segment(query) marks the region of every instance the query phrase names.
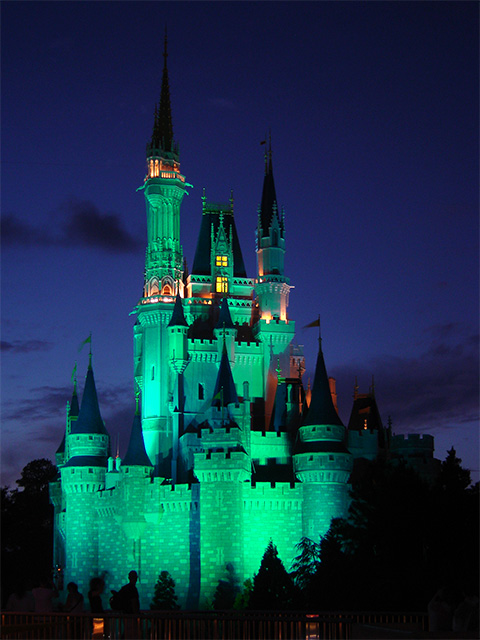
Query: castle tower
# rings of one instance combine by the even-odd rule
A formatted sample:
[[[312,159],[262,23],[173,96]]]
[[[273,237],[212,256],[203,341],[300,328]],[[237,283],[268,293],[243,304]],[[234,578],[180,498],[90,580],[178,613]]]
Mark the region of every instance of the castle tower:
[[[285,240],[284,214],[280,215],[278,207],[273,174],[271,144],[270,142],[265,158],[265,172],[261,203],[258,213],[257,236],[257,277],[255,287],[255,292],[258,309],[258,321],[254,328],[254,335],[262,342],[264,350],[265,412],[265,426],[267,429],[271,419],[277,378],[275,373],[278,362],[284,377],[295,377],[294,362],[290,356],[289,345],[295,334],[295,323],[287,318],[287,311],[290,288],[289,281],[284,272]]]
[[[66,558],[65,551],[65,523],[64,518],[65,500],[65,496],[60,479],[55,482],[50,483],[49,490],[50,500],[54,509],[54,533],[53,556],[53,562],[56,573],[57,583],[56,585],[58,589],[63,588],[62,584]],[[74,381],[74,386],[71,401],[66,404],[66,423],[64,435],[55,455],[56,464],[60,469],[69,458],[66,448],[67,439],[69,439],[72,423],[78,419],[79,411],[79,407],[77,391],[77,381],[75,374]]]
[[[133,421],[128,448],[120,467],[120,477],[117,489],[119,503],[127,506],[117,511],[117,520],[123,532],[126,543],[124,547],[125,551],[123,555],[123,574],[127,574],[129,570],[135,569],[141,579],[142,569],[141,561],[142,557],[142,540],[147,524],[145,516],[146,510],[147,490],[150,486],[153,466],[146,452],[142,431],[137,391],[136,398],[136,408]]]
[[[316,540],[327,533],[332,518],[345,516],[348,508],[349,477],[352,469],[353,459],[346,447],[346,430],[334,406],[322,351],[320,343],[310,405],[298,434],[294,449],[293,463],[296,475],[303,484],[303,497],[302,528],[303,536]]]
[[[173,139],[173,133],[167,63],[167,41],[165,36],[164,63],[160,103],[155,112],[153,131],[151,141],[147,145],[147,174],[144,187],[147,215],[147,235],[148,241],[146,255],[144,297],[159,295],[174,295],[181,287],[183,272],[183,255],[180,243],[180,207],[185,191],[185,178],[180,172],[178,146]]]
[[[226,564],[231,564],[236,575],[244,576],[244,544],[243,485],[251,476],[251,462],[244,445],[246,436],[229,413],[229,406],[238,404],[238,399],[225,346],[225,343],[212,401],[212,416],[210,422],[213,428],[202,430],[201,439],[203,452],[194,454],[194,472],[200,483],[200,530],[202,534],[200,546],[201,596],[211,599],[219,580],[224,577]],[[231,535],[233,522],[235,534]]]
[[[62,486],[65,493],[65,536],[66,556],[65,583],[73,579],[78,585],[80,591],[87,591],[90,578],[98,571],[98,532],[94,502],[97,492],[105,488],[105,476],[110,444],[110,440],[100,413],[90,353],[89,362],[80,410],[76,421],[71,421],[70,432],[66,437],[66,449],[69,458],[60,469]]]
[[[188,334],[188,325],[184,314],[182,300],[179,294],[177,294],[172,317],[167,327],[169,346],[169,361],[172,373],[175,378],[174,383],[173,403],[174,407],[172,419],[172,440],[171,477],[174,484],[177,480],[177,469],[179,436],[183,433],[184,427],[185,394],[184,387],[184,373],[189,361],[187,332]]]
[[[180,242],[180,207],[185,191],[185,178],[180,172],[178,147],[173,138],[173,132],[167,64],[167,43],[165,37],[164,63],[160,103],[156,109],[152,137],[147,146],[147,174],[143,188],[145,197],[147,217],[147,244],[145,264],[145,279],[143,296],[136,308],[137,320],[134,330],[134,359],[135,379],[142,391],[142,424],[147,452],[158,473],[167,477],[171,475],[172,450],[174,445],[172,412],[177,374],[170,365],[169,340],[167,326],[171,319],[176,294],[183,296],[183,254]],[[181,356],[176,352],[177,359]]]

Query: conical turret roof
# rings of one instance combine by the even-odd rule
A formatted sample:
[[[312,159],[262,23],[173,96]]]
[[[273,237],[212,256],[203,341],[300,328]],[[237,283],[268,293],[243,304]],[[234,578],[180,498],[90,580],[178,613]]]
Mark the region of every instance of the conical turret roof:
[[[140,414],[137,409],[134,416],[128,448],[125,456],[122,462],[122,466],[140,466],[144,467],[148,466],[151,467],[153,466],[146,452],[141,424]]]
[[[158,149],[167,152],[174,152],[171,106],[169,82],[168,74],[167,61],[168,54],[167,51],[167,37],[165,33],[164,50],[164,62],[160,100],[160,104],[155,111],[154,125],[151,142],[147,147],[147,153],[154,149]]]
[[[90,358],[81,405],[77,420],[72,422],[71,431],[72,434],[97,434],[108,435],[103,422],[100,412],[96,388],[91,360],[91,354]]]
[[[238,398],[227,353],[225,342],[224,341],[221,360],[214,391],[212,406],[226,406],[232,403],[238,404]]]
[[[260,215],[260,220],[261,236],[269,236],[269,231],[274,215],[278,217],[277,202],[273,173],[271,147],[267,153],[265,167],[265,173],[263,185],[262,196],[259,215]]]
[[[303,421],[303,426],[324,425],[337,425],[344,426],[334,406],[331,394],[330,387],[323,354],[320,342],[311,397],[311,402],[307,413]]]
[[[177,294],[173,311],[172,316],[167,326],[169,327],[182,326],[188,327],[189,326],[185,318],[184,313],[183,307],[182,300],[179,294]]]
[[[223,298],[221,303],[219,315],[217,323],[215,329],[234,329],[235,326],[232,320],[228,304],[227,298]]]

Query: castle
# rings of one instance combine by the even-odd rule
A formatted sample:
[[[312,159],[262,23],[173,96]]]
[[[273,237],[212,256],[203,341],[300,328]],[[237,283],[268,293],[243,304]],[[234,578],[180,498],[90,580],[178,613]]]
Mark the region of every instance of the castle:
[[[266,147],[264,181],[257,221],[257,272],[254,278],[247,277],[234,218],[233,199],[223,204],[209,202],[203,194],[200,230],[191,272],[187,273],[180,240],[180,210],[187,183],[180,169],[178,148],[173,136],[166,49],[160,100],[155,112],[152,140],[147,144],[147,173],[142,189],[145,196],[148,232],[143,295],[135,308],[134,345],[134,373],[137,395],[130,440],[124,460],[112,456],[110,438],[101,415],[94,379],[91,353],[81,404],[78,399],[76,381],[67,410],[65,434],[56,456],[61,478],[49,487],[55,515],[54,564],[63,584],[74,580],[85,594],[91,577],[106,572],[106,592],[123,584],[130,569],[138,570],[141,608],[148,608],[159,572],[166,570],[173,576],[181,607],[195,609],[211,600],[228,562],[241,583],[256,572],[270,538],[288,570],[296,553],[295,546],[304,535],[317,541],[327,532],[332,518],[346,515],[349,503],[349,481],[355,460],[380,456],[403,457],[429,475],[434,467],[432,436],[394,436],[382,425],[373,392],[361,396],[356,388],[352,413],[347,429],[338,416],[334,380],[328,378],[320,342],[313,385],[305,391],[302,379],[305,366],[302,349],[294,344],[295,322],[288,317],[289,281],[285,274],[285,214],[277,205],[270,145]]]

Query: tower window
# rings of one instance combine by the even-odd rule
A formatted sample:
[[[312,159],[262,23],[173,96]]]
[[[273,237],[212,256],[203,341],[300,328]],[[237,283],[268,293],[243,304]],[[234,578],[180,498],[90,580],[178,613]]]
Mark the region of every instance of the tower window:
[[[204,390],[205,392],[204,386],[202,383],[198,383],[198,399],[200,400],[204,400]]]
[[[151,371],[151,380],[154,380],[155,378],[155,368],[156,367],[152,366]]]
[[[217,276],[216,281],[216,292],[219,293],[224,293],[228,292],[228,278],[224,276]]]
[[[215,259],[215,265],[218,267],[227,267],[228,265],[228,256],[224,255],[217,255]]]

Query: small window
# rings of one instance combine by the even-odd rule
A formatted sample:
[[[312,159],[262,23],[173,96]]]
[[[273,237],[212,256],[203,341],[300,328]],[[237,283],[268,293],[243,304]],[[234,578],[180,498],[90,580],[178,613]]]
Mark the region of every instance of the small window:
[[[202,383],[198,383],[198,399],[200,400],[204,400],[204,396],[205,390],[204,386]]]
[[[224,255],[217,255],[215,259],[215,265],[218,267],[227,267],[228,265],[228,256]]]
[[[155,378],[155,368],[156,367],[152,366],[151,373],[151,380],[154,380]]]
[[[228,292],[228,278],[223,276],[218,276],[216,279],[216,292],[219,293],[224,293]]]

